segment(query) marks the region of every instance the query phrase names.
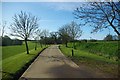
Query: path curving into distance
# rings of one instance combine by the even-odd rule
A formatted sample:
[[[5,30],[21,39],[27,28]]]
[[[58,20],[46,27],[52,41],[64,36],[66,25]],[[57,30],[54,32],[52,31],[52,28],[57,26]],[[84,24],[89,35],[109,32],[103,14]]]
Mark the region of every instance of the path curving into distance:
[[[80,67],[77,65],[72,61],[64,56],[62,52],[59,50],[58,45],[53,45],[43,51],[37,58],[29,67],[23,74],[20,79],[25,78],[27,78],[29,80],[29,78],[104,78],[107,77],[103,75],[98,73],[96,75],[96,72],[85,68],[86,67]]]

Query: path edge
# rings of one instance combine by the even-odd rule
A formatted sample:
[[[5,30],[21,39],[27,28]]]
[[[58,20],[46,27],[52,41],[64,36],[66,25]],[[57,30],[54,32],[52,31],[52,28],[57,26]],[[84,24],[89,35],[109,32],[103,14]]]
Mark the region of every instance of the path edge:
[[[21,77],[24,73],[32,64],[43,51],[47,48],[49,47],[46,47],[44,48],[39,52],[38,53],[36,56],[27,63],[19,70],[16,72],[13,78],[13,80],[21,80]]]

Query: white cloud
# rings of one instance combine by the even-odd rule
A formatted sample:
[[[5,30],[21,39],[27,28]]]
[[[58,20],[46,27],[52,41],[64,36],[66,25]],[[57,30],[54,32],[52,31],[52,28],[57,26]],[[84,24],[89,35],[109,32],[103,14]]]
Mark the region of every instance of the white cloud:
[[[55,10],[61,10],[68,11],[72,11],[81,5],[81,3],[73,2],[69,2],[65,3],[67,2],[63,3],[64,2],[60,3],[58,3],[54,2],[56,3],[51,3],[46,5],[46,6]]]
[[[77,7],[81,4],[76,3],[78,4],[74,3],[62,3],[64,4],[59,4],[55,7],[58,11],[59,10],[72,11],[75,9],[77,8],[75,7]]]

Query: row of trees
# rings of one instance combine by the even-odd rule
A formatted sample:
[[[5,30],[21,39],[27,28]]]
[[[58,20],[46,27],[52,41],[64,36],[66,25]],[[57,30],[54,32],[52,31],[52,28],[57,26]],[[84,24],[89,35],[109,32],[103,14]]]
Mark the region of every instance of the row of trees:
[[[29,54],[28,44],[27,42],[29,38],[35,38],[33,39],[37,42],[35,43],[40,42],[40,43],[42,47],[43,42],[45,44],[51,44],[55,43],[53,44],[60,43],[65,43],[67,47],[68,40],[69,41],[73,41],[81,36],[82,32],[82,30],[81,30],[79,25],[75,22],[73,21],[70,23],[63,26],[56,32],[52,32],[50,33],[46,30],[41,31],[39,28],[38,21],[39,21],[37,17],[31,15],[31,14],[24,12],[21,11],[20,14],[15,14],[13,17],[13,23],[11,25],[10,29],[12,33],[11,34],[12,36],[16,36],[22,38],[24,40],[26,47],[27,54]],[[3,36],[6,23],[5,23],[3,27],[3,32],[1,38],[2,36],[2,41],[4,42],[3,39],[4,41],[4,37]],[[35,49],[37,48],[37,44],[36,43]]]
[[[78,38],[82,35],[82,31],[80,27],[81,26],[77,24],[77,23],[73,21],[69,24],[63,25],[59,30],[58,32],[62,40],[62,42],[66,44],[66,48],[67,47],[67,43],[70,41],[71,41],[75,42],[73,41]],[[74,47],[74,42],[73,45]]]
[[[48,31],[46,30],[41,31],[38,27],[39,27],[38,22],[39,21],[38,18],[28,13],[20,11],[22,12],[19,14],[15,14],[13,18],[13,24],[12,24],[10,29],[12,33],[10,34],[13,36],[21,37],[25,42],[27,53],[28,55],[29,53],[28,46],[27,42],[29,38],[33,37],[36,41],[40,41],[41,43],[45,43],[45,44],[49,42],[52,43],[56,43],[61,42],[66,44],[66,47],[69,41],[73,41],[78,38],[82,35],[82,29],[81,31],[80,26],[83,26],[88,25],[93,27],[93,31],[91,32],[96,32],[104,28],[109,28],[109,27],[113,28],[116,33],[117,33],[119,37],[120,35],[120,2],[89,2],[91,3],[86,3],[81,7],[76,8],[76,10],[74,10],[74,14],[76,18],[76,19],[80,19],[81,22],[80,25],[73,21],[71,23],[64,25],[56,32],[54,32],[50,33],[50,36],[48,38]],[[3,28],[3,34],[4,32],[4,26]],[[90,7],[86,7],[86,5],[88,6]],[[74,47],[74,42],[73,45]],[[6,23],[5,24],[6,26]]]
[[[49,31],[45,30],[41,31],[41,30],[36,31],[35,33],[36,35],[35,36],[35,40],[39,41],[40,43],[49,44],[58,44],[62,43],[66,44],[66,46],[67,48],[67,44],[70,40],[71,41],[75,42],[73,41],[77,39],[82,35],[82,31],[80,27],[76,22],[72,21],[72,22],[67,24],[60,27],[58,31],[54,32],[50,32],[49,34]],[[73,45],[74,47],[74,44]]]

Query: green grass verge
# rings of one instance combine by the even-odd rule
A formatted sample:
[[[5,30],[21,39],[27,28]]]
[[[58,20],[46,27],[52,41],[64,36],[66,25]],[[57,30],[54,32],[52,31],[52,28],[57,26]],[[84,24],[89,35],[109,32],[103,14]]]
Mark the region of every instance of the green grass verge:
[[[75,44],[75,48],[78,50],[82,50],[87,51],[91,53],[93,53],[99,55],[105,56],[106,58],[110,58],[114,60],[118,60],[117,55],[118,57],[118,41],[105,41],[107,42],[103,41],[101,42],[86,42],[88,43],[84,42],[76,42]],[[72,43],[69,43],[68,46],[71,47],[72,47]]]
[[[64,54],[75,62],[79,65],[83,64],[91,67],[92,68],[97,68],[104,72],[114,74],[112,75],[117,76],[118,66],[118,62],[114,60],[106,58],[103,56],[99,56],[96,54],[92,54],[86,51],[73,49],[73,48],[68,48],[62,45],[61,44],[60,49]],[[74,50],[74,56],[72,56],[72,49]]]
[[[6,57],[3,58],[2,63],[2,75],[3,79],[7,79],[5,78],[10,79],[11,79],[11,80],[16,78],[14,78],[20,71],[21,69],[22,71],[22,68],[26,67],[26,63],[28,67],[29,66],[28,63],[30,64],[30,61],[34,59],[38,54],[38,53],[44,49],[46,47],[44,46],[41,48],[42,47],[38,46],[37,50],[34,50],[34,45],[33,47],[34,43],[29,43],[30,54],[26,54],[26,52],[23,46],[24,46],[26,45],[17,46],[13,46],[9,47],[11,46],[6,47],[2,47],[6,50],[7,50],[9,51],[6,51],[6,54],[3,50],[3,53],[4,55],[2,55]],[[6,56],[8,54],[10,55],[8,56]],[[24,50],[22,50],[23,48]]]

